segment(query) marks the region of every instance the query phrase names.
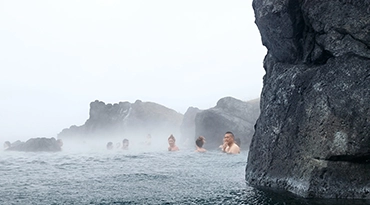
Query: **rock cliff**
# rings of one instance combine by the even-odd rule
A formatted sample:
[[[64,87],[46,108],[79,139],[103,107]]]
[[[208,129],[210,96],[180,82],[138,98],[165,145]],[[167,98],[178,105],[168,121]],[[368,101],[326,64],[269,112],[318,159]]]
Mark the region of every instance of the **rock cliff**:
[[[263,64],[266,72],[261,99],[261,113],[256,125],[256,130],[251,143],[246,170],[246,180],[250,185],[282,189],[304,197],[325,198],[370,198],[370,108],[370,0],[253,0],[253,6],[257,25],[260,31],[263,44],[269,49]]]
[[[89,119],[81,126],[72,126],[68,129],[64,129],[58,136],[58,138],[89,138],[120,137],[133,135],[137,136],[140,135],[144,137],[149,133],[153,135],[161,134],[170,135],[171,133],[176,134],[180,134],[180,127],[183,117],[183,115],[173,110],[152,102],[143,102],[138,99],[135,103],[123,102],[115,104],[106,104],[101,101],[93,101],[90,105]]]
[[[259,99],[253,100],[246,102],[230,97],[226,97],[219,100],[216,106],[212,108],[198,112],[195,118],[195,134],[192,140],[194,144],[196,138],[201,135],[206,137],[206,142],[204,147],[210,149],[214,149],[219,147],[223,142],[223,138],[226,131],[231,131],[234,133],[235,137],[240,139],[242,149],[248,149],[252,137],[254,132],[254,126],[257,119],[259,115]]]

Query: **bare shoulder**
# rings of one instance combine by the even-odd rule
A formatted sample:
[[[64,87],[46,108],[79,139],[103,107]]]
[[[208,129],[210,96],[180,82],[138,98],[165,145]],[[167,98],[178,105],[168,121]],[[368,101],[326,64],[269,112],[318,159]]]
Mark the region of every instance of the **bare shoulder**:
[[[236,144],[234,143],[230,148],[229,152],[233,154],[239,154],[240,152],[240,147]]]

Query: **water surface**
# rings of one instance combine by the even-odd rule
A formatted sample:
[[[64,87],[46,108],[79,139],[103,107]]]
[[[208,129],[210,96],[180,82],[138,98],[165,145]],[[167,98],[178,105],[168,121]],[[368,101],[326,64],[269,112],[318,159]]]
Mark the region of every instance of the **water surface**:
[[[169,152],[165,150],[159,150],[145,151],[145,149],[133,151],[115,150],[102,150],[66,151],[51,153],[0,152],[0,204],[254,204],[336,204],[344,202],[329,200],[322,202],[303,200],[288,196],[260,191],[246,185],[244,180],[247,152],[243,152],[238,155],[229,155],[215,151],[210,151],[206,153],[197,153],[190,149],[177,152]],[[351,204],[363,204],[365,201],[351,201]]]

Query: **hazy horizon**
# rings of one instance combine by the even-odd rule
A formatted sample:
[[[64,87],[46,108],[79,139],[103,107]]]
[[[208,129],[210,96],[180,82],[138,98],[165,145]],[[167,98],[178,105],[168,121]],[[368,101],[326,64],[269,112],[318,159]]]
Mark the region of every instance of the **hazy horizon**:
[[[73,0],[59,1],[38,0],[34,1],[10,1],[0,0],[0,66],[3,72],[0,78],[0,111],[1,119],[0,140],[26,139],[39,136],[54,137],[65,128],[75,125],[80,126],[89,118],[89,103],[98,100],[112,104],[127,101],[133,103],[137,100],[157,103],[184,114],[188,107],[196,107],[202,109],[214,107],[219,99],[229,96],[245,101],[259,98],[262,87],[262,78],[264,74],[263,61],[266,51],[261,42],[261,38],[254,20],[252,1],[219,1],[215,0],[193,1],[148,0],[128,1],[109,0],[103,1]]]

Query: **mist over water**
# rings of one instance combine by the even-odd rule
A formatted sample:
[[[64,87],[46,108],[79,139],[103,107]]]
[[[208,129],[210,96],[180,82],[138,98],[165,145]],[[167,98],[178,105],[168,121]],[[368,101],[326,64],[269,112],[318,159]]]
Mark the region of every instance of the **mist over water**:
[[[245,155],[227,156],[217,152],[211,152],[203,154],[197,153],[190,149],[177,152],[168,152],[167,147],[163,147],[162,151],[131,150],[84,150],[78,151],[74,149],[56,153],[34,153],[12,152],[1,152],[0,169],[1,178],[0,199],[0,204],[91,204],[102,204],[123,203],[142,204],[179,203],[214,200],[218,198],[231,197],[231,192],[241,193],[245,187],[243,172],[245,165]]]
[[[266,204],[347,204],[330,201],[320,202],[300,200],[287,196],[259,191],[246,185],[244,178],[246,162],[248,153],[244,151],[238,155],[228,155],[215,150],[204,153],[197,153],[193,147],[182,147],[179,143],[180,151],[176,152],[167,152],[167,143],[158,142],[148,146],[134,140],[130,144],[129,150],[116,149],[107,151],[105,141],[88,141],[84,144],[66,140],[62,152],[49,153],[45,152],[36,153],[30,152],[14,152],[0,151],[0,204],[117,204],[251,204],[255,205]],[[352,204],[362,204],[364,201],[355,201],[351,201]]]
[[[189,143],[187,139],[182,138],[179,132],[174,131],[170,131],[154,132],[149,133],[133,131],[122,133],[117,134],[117,133],[106,132],[106,131],[99,134],[91,135],[90,137],[74,138],[73,137],[61,138],[64,144],[62,150],[71,152],[80,151],[102,151],[106,150],[106,146],[108,142],[112,142],[115,150],[117,150],[118,143],[121,148],[122,146],[122,141],[125,139],[129,140],[129,148],[130,152],[143,151],[160,151],[167,150],[168,144],[167,139],[172,133],[176,139],[176,144],[183,147],[189,147]],[[220,138],[220,145],[222,142],[222,138]],[[150,139],[148,139],[148,135],[150,135]],[[195,142],[191,143],[194,144]]]

